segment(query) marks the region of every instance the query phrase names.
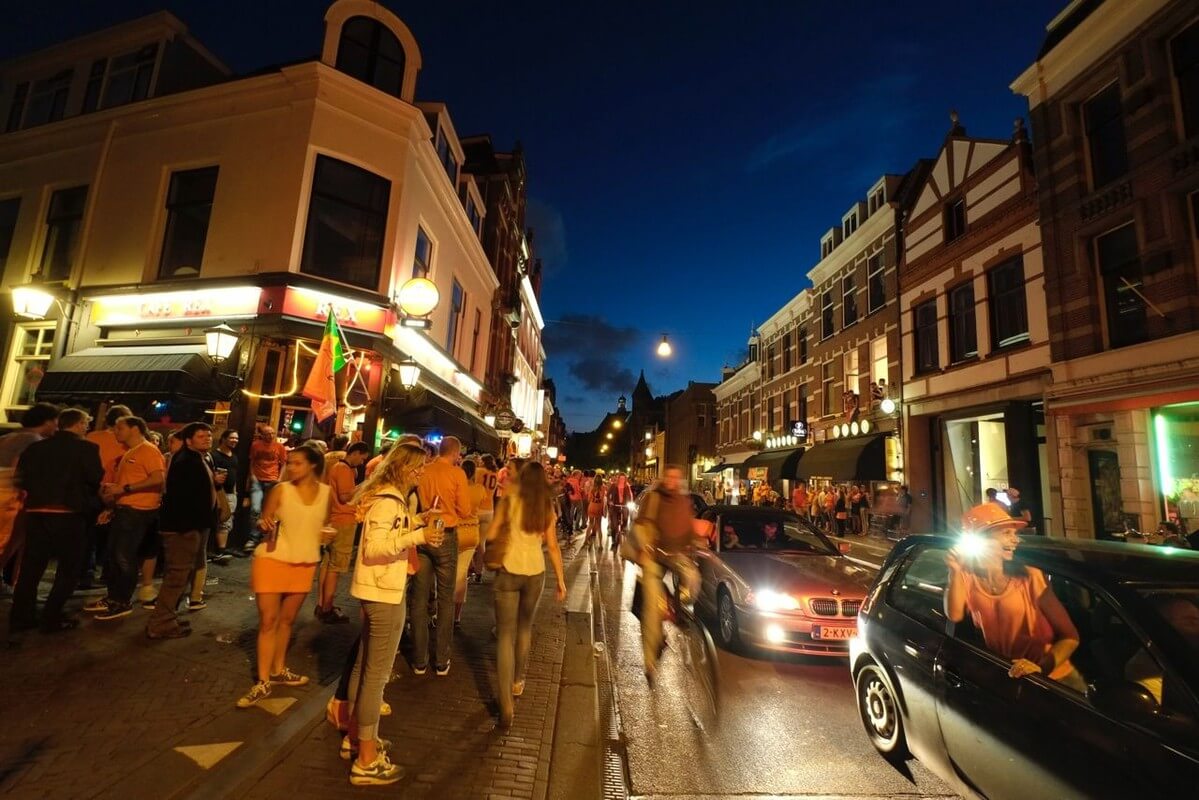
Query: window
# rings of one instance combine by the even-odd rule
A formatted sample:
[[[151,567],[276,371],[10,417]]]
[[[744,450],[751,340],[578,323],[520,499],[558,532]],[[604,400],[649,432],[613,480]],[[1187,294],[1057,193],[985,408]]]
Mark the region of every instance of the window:
[[[767,418],[764,426],[767,433],[772,433],[777,430],[775,423],[776,397],[772,396],[767,399],[766,411],[767,409]]]
[[[482,313],[480,309],[476,308],[474,318],[474,325],[472,335],[471,353],[469,364],[469,368],[472,373],[476,370],[478,345],[481,329]]]
[[[770,345],[767,349],[767,357],[766,370],[767,380],[772,380],[775,376],[775,360],[776,350],[774,345]]]
[[[477,236],[482,237],[481,225],[482,219],[473,198],[468,192],[466,198],[465,205],[465,209],[472,228],[475,232]]]
[[[797,400],[798,412],[797,421],[803,421],[806,429],[808,418],[808,402],[806,384],[802,384],[797,389]]]
[[[452,295],[446,347],[451,356],[456,355],[458,336],[460,326],[459,322],[464,310],[465,300],[465,293],[459,282],[455,279],[452,284]]]
[[[871,368],[871,380],[877,384],[888,380],[889,370],[887,341],[885,336],[872,340],[870,346]]]
[[[373,290],[378,288],[380,269],[391,185],[388,180],[358,167],[324,155],[317,155],[301,265],[301,272],[347,283]]]
[[[808,357],[808,340],[806,328],[801,328],[798,333],[799,357],[799,362],[801,365],[806,364]]]
[[[4,273],[14,234],[21,202],[19,197],[0,200],[0,277]]]
[[[782,338],[782,352],[783,366],[782,368],[784,373],[789,372],[792,368],[792,334],[788,331]]]
[[[1135,225],[1130,223],[1096,238],[1096,257],[1102,283],[1103,299],[1106,311],[1109,346],[1115,348],[1148,340],[1146,306],[1143,296],[1143,274],[1138,252]]]
[[[432,248],[430,240],[422,227],[418,226],[413,265],[412,277],[428,277],[430,272],[432,256]]]
[[[90,68],[82,106],[82,113],[88,113],[96,111],[99,107],[100,97],[107,65],[107,59],[103,58],[94,61]]]
[[[159,278],[194,276],[199,274],[203,256],[218,172],[218,166],[173,173],[167,197],[167,219],[159,274]]]
[[[903,614],[935,631],[945,632],[947,620],[944,611],[944,593],[947,582],[946,552],[943,548],[929,547],[918,551],[900,568],[900,572],[890,583],[886,600],[887,604]]]
[[[822,313],[822,339],[826,339],[832,336],[835,332],[835,324],[833,306],[833,292],[830,290],[824,292],[821,297]]]
[[[930,300],[913,307],[916,360],[916,372],[920,373],[937,370],[939,366],[939,361],[937,331],[937,313],[935,300]]]
[[[14,90],[14,95],[9,110],[9,114],[6,123],[6,132],[11,132],[19,129],[23,117],[28,95],[29,86],[29,82],[24,82],[17,85]]]
[[[868,294],[869,312],[872,313],[886,305],[886,294],[884,278],[884,266],[882,250],[869,257],[867,262],[868,284]]]
[[[823,415],[832,415],[838,413],[840,406],[834,394],[833,387],[834,379],[833,362],[829,361],[821,364],[821,383],[823,402]]]
[[[969,282],[950,290],[949,296],[950,345],[951,363],[977,357],[977,337],[973,283]]]
[[[824,240],[821,245],[821,257],[822,259],[828,256],[833,251],[834,245],[831,237]]]
[[[1119,83],[1113,83],[1085,103],[1083,107],[1084,127],[1091,174],[1091,189],[1098,189],[1125,175],[1128,170],[1128,164]]]
[[[1174,73],[1177,85],[1180,104],[1180,113],[1186,138],[1199,135],[1199,22],[1193,24],[1172,40],[1170,47]]]
[[[13,412],[33,405],[37,388],[52,355],[55,333],[55,326],[16,325],[14,329],[14,335],[6,377],[3,400],[8,422],[19,421]]]
[[[75,262],[88,190],[87,185],[55,191],[52,195],[46,221],[46,236],[38,274],[44,281],[60,281],[68,279]]]
[[[871,195],[869,202],[869,212],[872,214],[882,208],[885,204],[885,189],[881,187]]]
[[[966,229],[966,208],[964,199],[960,199],[951,203],[946,204],[944,211],[944,220],[945,242],[951,242],[962,236]]]
[[[857,321],[856,292],[854,277],[850,275],[842,278],[843,310],[843,328],[848,327]]]
[[[843,238],[847,238],[856,231],[858,224],[857,214],[854,213],[846,217],[843,223]]]
[[[992,341],[992,349],[1000,349],[1029,341],[1028,321],[1023,271],[1022,258],[1017,257],[992,269],[988,274],[988,290],[990,305],[990,318]]]
[[[459,174],[459,167],[447,136],[443,128],[439,125],[437,130],[435,146],[439,160],[446,172],[452,185],[457,185]]]
[[[405,63],[405,53],[399,41],[391,31],[375,20],[365,17],[355,17],[346,21],[342,28],[335,68],[392,96],[400,98],[402,93]]]
[[[23,122],[21,127],[27,128],[63,119],[73,74],[73,69],[66,69],[50,77],[37,81],[33,85],[28,101]]]
[[[144,99],[149,96],[150,85],[157,56],[158,46],[155,42],[136,51],[113,59],[109,68],[103,95],[103,109]]]
[[[845,392],[849,392],[858,393],[860,384],[859,363],[859,351],[855,348],[850,350],[843,355],[843,369],[844,383],[843,388]]]

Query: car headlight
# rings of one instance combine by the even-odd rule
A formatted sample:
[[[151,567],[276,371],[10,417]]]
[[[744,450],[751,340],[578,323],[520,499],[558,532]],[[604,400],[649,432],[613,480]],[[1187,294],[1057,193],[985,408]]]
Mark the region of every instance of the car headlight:
[[[787,594],[767,589],[753,593],[753,603],[760,610],[769,612],[788,611],[796,611],[800,609],[800,604],[797,598]]]

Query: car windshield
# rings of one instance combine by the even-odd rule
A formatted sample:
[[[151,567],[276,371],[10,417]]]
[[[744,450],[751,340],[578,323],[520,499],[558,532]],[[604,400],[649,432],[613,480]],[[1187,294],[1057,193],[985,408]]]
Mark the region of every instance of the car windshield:
[[[743,516],[729,515],[721,519],[721,549],[725,551],[742,550],[765,550],[804,554],[837,555],[839,551],[823,536],[802,526],[796,521],[784,518],[764,515]]]

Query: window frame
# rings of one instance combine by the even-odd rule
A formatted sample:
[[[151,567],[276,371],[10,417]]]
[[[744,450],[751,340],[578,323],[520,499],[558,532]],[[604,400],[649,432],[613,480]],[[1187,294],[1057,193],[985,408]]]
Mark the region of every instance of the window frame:
[[[836,334],[835,323],[835,307],[832,290],[829,289],[821,293],[821,341],[825,341]]]
[[[166,211],[163,230],[162,245],[159,252],[159,262],[156,275],[159,280],[200,277],[202,262],[211,221],[211,216],[219,174],[219,165],[206,166],[172,171],[169,177],[164,205]],[[178,213],[203,207],[207,208],[204,223],[204,238],[199,244],[200,262],[195,265],[196,273],[180,273],[176,271],[186,265],[179,265],[174,272],[164,272],[169,249],[172,243],[172,232],[175,228],[176,217]],[[186,176],[197,176],[198,173],[212,173],[212,190],[206,202],[173,202],[172,197],[176,189],[176,181]]]
[[[422,225],[418,223],[414,246],[414,253],[412,263],[412,278],[429,278],[432,273],[432,265],[434,261],[435,244]],[[421,254],[421,245],[423,239],[428,256],[422,261]]]
[[[97,110],[117,107],[149,98],[153,95],[154,75],[161,49],[157,41],[134,50],[109,59],[105,69],[102,88],[100,92],[100,104]],[[114,79],[127,73],[133,73],[128,99],[108,97],[113,85]],[[132,59],[130,66],[114,69],[116,63],[124,58]],[[139,88],[144,77],[144,85]]]
[[[973,277],[971,279],[948,288],[946,292],[949,326],[950,363],[957,364],[977,359],[979,355],[977,331],[977,309]],[[959,299],[968,294],[968,302],[962,303]],[[967,342],[959,341],[959,334],[966,336]]]
[[[1199,19],[1193,19],[1191,24],[1170,38],[1167,49],[1176,107],[1180,138],[1184,141],[1199,136],[1199,52],[1197,52],[1193,61],[1187,68],[1188,77],[1194,82],[1194,107],[1187,107],[1187,96],[1183,91],[1182,76],[1177,57],[1175,45],[1184,35],[1189,34],[1195,37],[1195,48],[1199,51]]]
[[[912,305],[913,325],[914,365],[915,369],[914,374],[918,375],[934,373],[940,371],[938,317],[935,298]],[[926,347],[930,349],[933,357],[932,361],[924,361],[923,352]],[[931,321],[921,319],[922,312],[931,309]],[[931,340],[925,341],[921,337],[931,335]]]
[[[458,336],[461,331],[461,320],[465,313],[467,302],[466,291],[455,276],[451,282],[451,291],[446,343],[448,353],[456,359],[457,355]]]
[[[383,261],[388,233],[388,226],[392,208],[391,196],[395,186],[390,179],[350,162],[322,153],[317,153],[313,163],[312,179],[309,189],[304,238],[302,245],[299,269],[300,273],[377,292],[383,276]],[[337,272],[309,268],[310,240],[316,233],[316,210],[318,199],[323,203],[337,204],[359,215],[360,219],[370,216],[378,225],[377,253],[367,253],[361,247],[357,257],[362,258],[373,255],[374,267],[374,279],[370,283],[351,280],[344,270]],[[362,198],[349,199],[335,194],[319,186],[323,166],[327,169],[342,169],[363,174],[367,178],[369,199],[364,203]],[[373,200],[381,200],[381,207],[375,208],[370,205]],[[369,240],[367,236],[361,244],[365,245]]]
[[[70,279],[78,260],[83,221],[86,216],[90,192],[90,184],[63,187],[52,191],[46,211],[42,249],[38,261],[38,269],[35,274],[40,280],[50,282],[62,282]],[[74,223],[71,242],[69,246],[70,251],[66,275],[59,276],[50,272],[51,265],[47,263],[51,252],[57,252],[55,232],[59,225]],[[82,192],[83,199],[77,214],[54,214],[55,199],[69,192]]]
[[[922,547],[915,547],[905,555],[902,561],[888,580],[883,602],[898,614],[928,630],[945,636],[949,635],[950,623],[944,611],[944,593],[948,583],[948,575],[946,571],[945,584],[940,587],[941,595],[939,605],[939,624],[930,624],[931,620],[924,616],[917,616],[908,605],[897,603],[896,598],[901,590],[903,580],[917,560],[926,554],[940,552],[940,557],[934,556],[937,563],[943,567],[947,549],[932,543]],[[935,612],[932,620],[938,620]]]
[[[968,228],[966,202],[964,197],[959,197],[945,202],[943,212],[944,240],[946,244],[952,243],[966,234]]]
[[[1091,191],[1097,191],[1113,184],[1128,175],[1130,170],[1127,135],[1124,125],[1123,100],[1119,80],[1114,80],[1093,94],[1079,105],[1079,110],[1088,182]],[[1118,130],[1123,159],[1123,168],[1109,175],[1100,176],[1096,170],[1096,145],[1100,140],[1094,134],[1099,131],[1106,130],[1110,127],[1111,132]],[[1119,112],[1102,120],[1090,121],[1088,110],[1102,97],[1111,91],[1115,91],[1115,98]]]
[[[74,67],[68,67],[46,77],[31,82],[27,97],[25,99],[20,129],[30,128],[59,121],[64,119],[74,77]],[[31,113],[36,110],[40,112],[40,104],[44,97],[46,115],[44,119],[31,120]]]
[[[388,95],[402,100],[409,67],[409,55],[400,40],[390,28],[378,20],[358,13],[344,21],[338,34],[337,54],[334,60],[334,68],[351,77]],[[360,21],[370,26],[369,41],[364,43],[352,38],[350,43],[365,50],[364,74],[360,75],[349,71],[347,61],[343,61],[343,51],[347,36],[347,28]],[[398,62],[399,84],[394,91],[390,87],[380,86],[382,82],[379,69],[380,58],[396,63],[385,55],[381,56],[380,52],[383,34],[392,38],[395,42],[402,60]]]
[[[856,302],[857,289],[852,270],[849,274],[843,275],[841,279],[842,309],[842,331],[853,325],[860,319]],[[852,310],[852,320],[849,314]]]
[[[24,379],[24,375],[29,363],[42,362],[45,369],[54,356],[54,342],[57,332],[57,322],[40,322],[17,322],[13,328],[13,334],[9,343],[6,355],[3,384],[0,388],[0,408],[8,422],[18,422],[21,413],[33,404],[22,404],[14,402],[16,393]],[[34,355],[23,355],[24,337],[33,333],[37,338],[37,344]],[[48,350],[42,355],[41,348],[43,343]]]
[[[885,277],[886,269],[883,257],[883,250],[880,249],[866,259],[867,279],[868,307],[867,315],[874,313],[886,305],[886,292]],[[872,265],[877,259],[877,269]],[[876,303],[876,288],[877,287],[878,297]]]
[[[999,352],[1027,345],[1031,340],[1029,325],[1027,293],[1027,281],[1024,273],[1023,254],[1019,254],[987,269],[986,274],[989,331],[991,339],[991,352]],[[1012,317],[1012,308],[1004,303],[1015,299],[1018,295],[1020,315],[1023,320],[1023,331],[1001,336],[1001,326]],[[1019,271],[1018,287],[1004,289],[1002,293],[996,289],[996,281],[1004,271],[1013,268]]]
[[[834,361],[831,359],[821,363],[822,417],[834,416],[840,411],[841,405],[837,400],[836,394],[833,390],[836,380],[833,367]]]
[[[0,223],[4,221],[8,208],[13,209],[11,213],[11,226],[0,227],[0,277],[4,274],[21,214],[21,209],[23,204],[21,194],[7,197],[0,198],[0,210],[6,213],[0,213]]]
[[[1107,237],[1125,230],[1130,229],[1133,236],[1133,243],[1136,249],[1136,258],[1111,270],[1112,276],[1126,265],[1134,263],[1139,279],[1138,287],[1143,293],[1145,273],[1140,248],[1140,241],[1135,221],[1130,220],[1093,237],[1091,244],[1093,263],[1099,282],[1100,300],[1103,310],[1105,326],[1105,340],[1108,348],[1112,350],[1143,343],[1151,340],[1148,323],[1149,317],[1149,308],[1141,301],[1141,311],[1138,322],[1140,330],[1139,335],[1133,335],[1126,324],[1126,319],[1117,320],[1112,318],[1118,316],[1119,292],[1111,293],[1109,285],[1109,271],[1105,271],[1100,252],[1100,242]]]

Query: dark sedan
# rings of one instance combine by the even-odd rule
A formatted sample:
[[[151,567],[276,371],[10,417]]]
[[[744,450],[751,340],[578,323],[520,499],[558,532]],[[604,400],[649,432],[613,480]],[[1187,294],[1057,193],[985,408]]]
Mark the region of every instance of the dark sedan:
[[[1040,569],[1077,628],[1080,644],[1070,659],[1087,684],[1085,693],[1035,673],[1015,680],[1007,675],[1011,663],[989,651],[968,617],[956,625],[945,617],[943,595],[947,580],[946,554],[956,541],[948,537],[915,536],[896,545],[877,578],[859,616],[859,634],[851,643],[850,664],[862,721],[874,747],[893,760],[913,755],[965,796],[993,798],[1058,798],[1193,797],[1199,786],[1199,554],[1167,548],[1100,542],[1080,542],[1031,537],[1020,543],[1015,563]]]

